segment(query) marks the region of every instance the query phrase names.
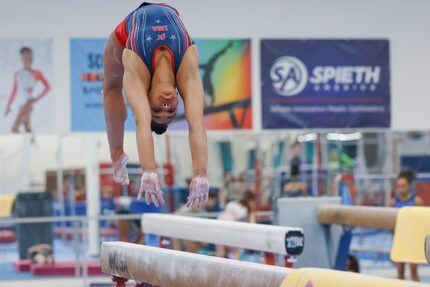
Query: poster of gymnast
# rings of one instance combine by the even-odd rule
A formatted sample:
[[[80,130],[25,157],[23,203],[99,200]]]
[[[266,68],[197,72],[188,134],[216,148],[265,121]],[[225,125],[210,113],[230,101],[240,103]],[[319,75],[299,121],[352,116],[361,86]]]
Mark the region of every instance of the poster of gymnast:
[[[200,72],[205,94],[205,126],[210,130],[252,129],[251,84],[251,55],[250,40],[242,39],[238,40],[224,39],[210,40],[198,39],[194,41],[199,49]],[[103,76],[103,54],[105,39],[71,39],[71,71],[72,107],[71,117],[72,131],[105,131],[105,125],[103,107],[103,100],[101,91]],[[168,131],[181,130],[187,130],[187,125],[184,115],[184,108],[181,99],[175,120],[169,124]],[[128,117],[125,124],[126,131],[133,131],[135,126],[130,108],[128,107]]]
[[[252,129],[252,111],[251,100],[252,96],[251,71],[251,41],[245,39],[239,40],[219,39],[215,40],[197,39],[195,42],[199,51],[200,73],[203,85],[205,96],[205,124],[208,130]],[[187,129],[187,124],[184,119],[183,106],[181,103],[178,112],[179,115],[169,128],[173,130],[182,130]]]
[[[1,114],[0,127],[0,134],[15,133],[51,133],[56,130],[55,121],[55,99],[52,92],[53,72],[52,47],[53,41],[50,39],[28,39],[2,38],[0,41],[0,110]]]

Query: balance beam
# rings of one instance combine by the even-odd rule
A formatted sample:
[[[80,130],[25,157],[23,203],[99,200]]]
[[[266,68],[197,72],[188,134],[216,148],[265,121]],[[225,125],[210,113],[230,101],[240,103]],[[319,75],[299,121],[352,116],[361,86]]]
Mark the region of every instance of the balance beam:
[[[352,236],[353,227],[364,227],[380,229],[393,229],[396,221],[398,209],[379,207],[353,206],[341,206],[341,197],[321,197],[285,198],[279,198],[277,202],[278,210],[278,221],[280,225],[291,226],[299,226],[303,228],[306,240],[306,247],[300,256],[300,260],[293,266],[297,267],[334,268],[340,270],[344,270],[349,252],[349,248]]]
[[[240,248],[294,256],[302,254],[304,246],[304,240],[303,229],[294,227],[289,227],[247,223],[230,221],[226,221],[211,219],[198,218],[183,216],[153,213],[145,213],[142,217],[142,229],[145,233],[159,235],[174,238],[228,246]]]
[[[318,219],[321,224],[333,224],[357,227],[363,227],[383,229],[394,229],[396,223],[396,219],[399,209],[395,208],[383,207],[355,206],[327,205],[323,205],[319,207],[318,214]]]
[[[291,269],[280,267],[214,257],[134,244],[121,242],[103,242],[101,249],[101,263],[103,272],[109,274],[122,278],[132,279],[138,282],[152,284],[161,286],[192,287],[212,286],[221,287],[260,287],[280,286],[285,277],[291,272]]]
[[[307,287],[316,286],[343,287],[359,287],[363,286],[370,287],[388,286],[393,287],[413,287],[430,286],[426,284],[401,280],[380,278],[349,272],[313,268],[293,269],[239,261],[177,251],[121,242],[104,242],[101,248],[101,263],[103,272],[119,278],[132,279],[140,283],[145,283],[160,286],[189,287],[279,287]],[[121,283],[116,286],[125,286],[124,280],[117,280]]]

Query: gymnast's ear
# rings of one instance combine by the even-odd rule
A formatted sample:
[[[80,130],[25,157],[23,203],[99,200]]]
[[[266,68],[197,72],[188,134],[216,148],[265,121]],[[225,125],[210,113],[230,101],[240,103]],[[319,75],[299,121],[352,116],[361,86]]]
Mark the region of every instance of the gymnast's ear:
[[[151,121],[151,130],[158,135],[160,135],[166,132],[168,127],[168,125],[166,124],[160,124],[153,121]]]

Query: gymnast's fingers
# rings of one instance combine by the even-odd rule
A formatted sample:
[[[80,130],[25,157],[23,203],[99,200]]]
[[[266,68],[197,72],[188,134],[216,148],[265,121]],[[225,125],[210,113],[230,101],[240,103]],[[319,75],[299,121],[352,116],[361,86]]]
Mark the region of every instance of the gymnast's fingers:
[[[157,208],[159,207],[159,203],[155,194],[153,193],[150,194],[152,201]]]
[[[160,190],[156,193],[157,196],[157,198],[162,206],[163,204],[164,206],[165,202],[163,196],[163,192]]]
[[[202,196],[199,196],[196,200],[196,206],[197,208],[201,206],[202,200]]]
[[[146,192],[145,190],[145,200],[147,205],[149,205],[151,201],[150,194],[151,193],[147,190]]]
[[[194,203],[193,204],[194,208],[198,208],[200,206],[199,201],[200,203],[200,197],[198,197],[194,199]]]
[[[138,195],[137,199],[138,198],[139,201],[143,196],[144,194],[144,189],[142,184],[141,184]]]
[[[188,208],[192,208],[193,206],[193,202],[194,200],[192,196],[190,195],[188,198],[187,204],[186,207]]]

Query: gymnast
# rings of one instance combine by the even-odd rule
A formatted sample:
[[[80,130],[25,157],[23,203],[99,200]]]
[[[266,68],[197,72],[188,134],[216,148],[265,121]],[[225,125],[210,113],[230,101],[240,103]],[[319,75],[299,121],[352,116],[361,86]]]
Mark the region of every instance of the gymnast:
[[[184,102],[186,119],[189,127],[189,139],[193,168],[193,177],[190,185],[187,206],[193,208],[198,207],[208,199],[209,183],[207,177],[207,143],[206,132],[203,120],[204,100],[204,93],[199,73],[198,51],[181,20],[176,9],[166,4],[154,4],[145,2],[129,14],[115,29],[108,39],[104,53],[104,77],[103,88],[105,117],[111,158],[113,163],[113,181],[126,186],[129,182],[126,166],[128,158],[123,149],[124,125],[127,115],[127,109],[122,93],[123,88],[128,103],[132,110],[136,123],[136,136],[139,158],[142,171],[141,183],[138,198],[145,197],[147,205],[152,201],[156,206],[163,205],[164,201],[156,168],[152,132],[163,134],[167,129],[168,124],[175,118],[178,101],[178,91]]]

